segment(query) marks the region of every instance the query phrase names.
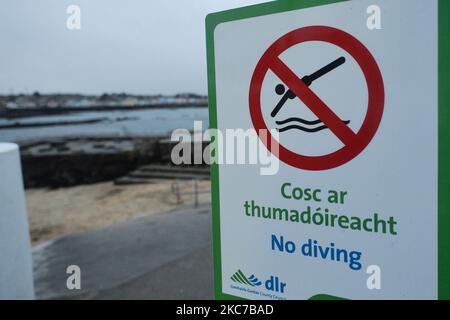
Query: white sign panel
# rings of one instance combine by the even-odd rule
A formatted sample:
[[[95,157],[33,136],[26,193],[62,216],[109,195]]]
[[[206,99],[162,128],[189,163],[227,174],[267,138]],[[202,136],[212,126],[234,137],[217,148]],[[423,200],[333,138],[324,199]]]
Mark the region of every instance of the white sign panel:
[[[439,216],[438,187],[439,174],[438,115],[438,67],[439,0],[361,0],[357,1],[297,1],[265,4],[209,15],[207,21],[209,84],[211,127],[223,133],[231,129],[256,131],[259,146],[279,161],[270,174],[261,174],[261,165],[219,163],[212,166],[216,297],[241,297],[251,299],[299,299],[322,298],[375,299],[436,299],[449,291],[439,291],[438,263],[440,254],[438,235]],[[227,148],[219,148],[224,156],[231,151]]]

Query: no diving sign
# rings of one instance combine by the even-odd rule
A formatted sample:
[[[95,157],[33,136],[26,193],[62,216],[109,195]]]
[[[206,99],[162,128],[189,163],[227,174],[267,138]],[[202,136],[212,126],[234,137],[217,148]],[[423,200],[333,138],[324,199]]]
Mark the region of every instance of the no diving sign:
[[[207,38],[210,127],[224,133],[228,130],[255,130],[255,142],[267,153],[280,162],[276,174],[263,176],[256,164],[211,164],[215,291],[217,298],[284,299],[346,298],[353,299],[450,299],[450,147],[450,81],[448,76],[450,49],[448,41],[450,26],[450,2],[443,0],[341,0],[305,0],[301,1],[279,1],[211,14],[207,18]],[[369,28],[370,19],[378,19],[376,28]],[[228,155],[228,148],[219,151]]]
[[[330,169],[342,165],[356,156],[368,145],[375,134],[382,117],[384,104],[384,88],[382,76],[374,57],[362,43],[348,33],[335,28],[324,26],[312,26],[296,29],[286,34],[273,43],[264,54],[255,69],[250,86],[249,100],[250,112],[254,126],[257,131],[268,130],[261,111],[261,93],[262,83],[268,70],[272,70],[290,89],[345,145],[341,149],[330,154],[318,156],[305,156],[293,152],[281,145],[277,146],[280,159],[286,163],[300,169],[315,170],[321,170]],[[323,41],[340,47],[349,53],[358,63],[364,75],[367,84],[369,99],[366,116],[362,126],[358,133],[353,132],[308,86],[305,80],[300,79],[279,57],[283,52],[293,46],[308,41]],[[263,143],[274,139],[264,139]],[[274,146],[266,145],[269,149]]]

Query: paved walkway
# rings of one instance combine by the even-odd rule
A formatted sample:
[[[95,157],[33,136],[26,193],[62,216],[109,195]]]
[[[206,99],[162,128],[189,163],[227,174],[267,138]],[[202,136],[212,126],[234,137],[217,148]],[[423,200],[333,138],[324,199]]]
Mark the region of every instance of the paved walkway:
[[[66,236],[34,248],[33,254],[36,297],[40,299],[66,298],[87,299],[213,299],[213,286],[211,240],[211,214],[209,204],[195,209],[191,207],[171,212],[142,217],[99,230]],[[81,269],[82,289],[70,291],[66,286],[66,267],[73,264],[78,265]]]

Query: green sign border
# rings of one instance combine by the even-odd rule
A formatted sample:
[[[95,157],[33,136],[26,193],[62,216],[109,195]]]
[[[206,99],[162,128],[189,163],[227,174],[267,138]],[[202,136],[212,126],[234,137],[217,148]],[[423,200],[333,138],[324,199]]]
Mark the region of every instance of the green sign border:
[[[438,158],[438,287],[438,299],[450,300],[450,0],[439,0],[438,17],[438,44],[439,48],[438,55],[439,70],[438,79]],[[217,116],[214,45],[214,29],[221,23],[250,18],[294,10],[342,2],[351,0],[281,0],[210,14],[206,18],[206,37],[210,128],[217,129]],[[211,164],[211,171],[213,242],[215,298],[225,300],[243,298],[223,293],[222,288],[220,217],[219,164]],[[212,141],[213,146],[216,147],[216,141]]]

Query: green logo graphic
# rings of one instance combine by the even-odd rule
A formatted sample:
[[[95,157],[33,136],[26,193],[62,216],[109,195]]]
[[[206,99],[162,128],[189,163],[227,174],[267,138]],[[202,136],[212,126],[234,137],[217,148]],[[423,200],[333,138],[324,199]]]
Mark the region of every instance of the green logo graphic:
[[[262,283],[256,276],[252,274],[251,276],[247,278],[241,270],[239,270],[232,275],[234,276],[231,276],[231,280],[237,283],[240,283],[245,285],[256,286],[260,286]]]

